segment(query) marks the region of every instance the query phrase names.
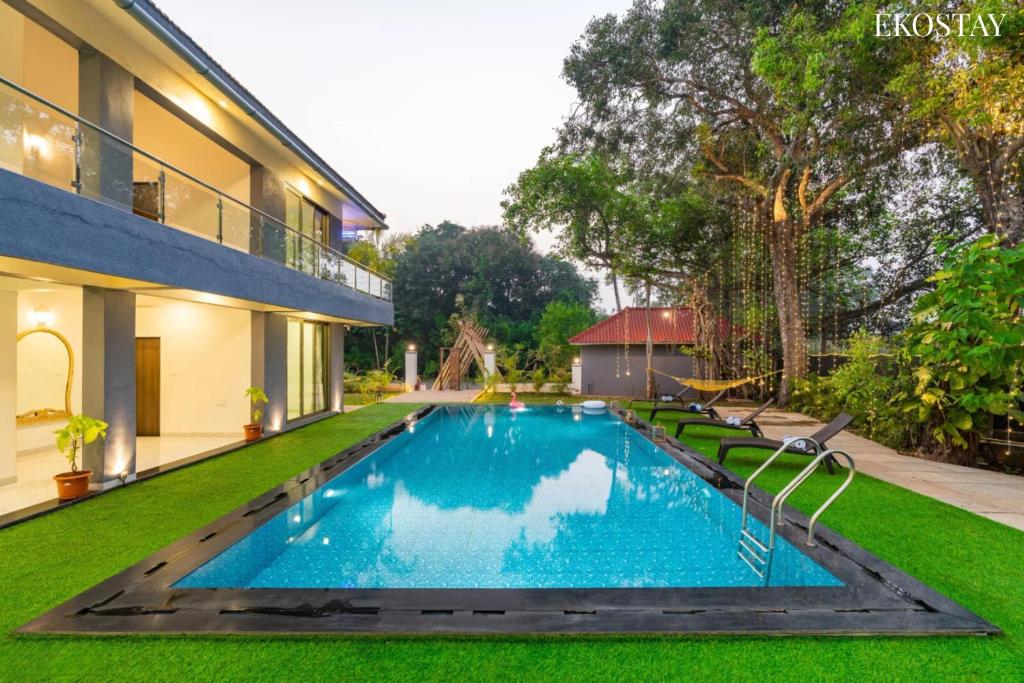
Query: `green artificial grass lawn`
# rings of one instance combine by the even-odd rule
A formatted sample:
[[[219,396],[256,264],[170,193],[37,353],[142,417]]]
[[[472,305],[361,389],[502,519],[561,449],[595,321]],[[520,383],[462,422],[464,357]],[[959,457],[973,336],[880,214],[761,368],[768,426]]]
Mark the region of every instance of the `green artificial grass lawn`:
[[[306,637],[209,636],[81,637],[14,635],[13,629],[413,410],[416,406],[380,404],[327,420],[183,470],[146,481],[0,532],[0,680],[167,681],[214,680],[274,681],[369,680],[519,680],[534,679],[594,681],[713,679],[930,681],[941,680],[1024,681],[1024,533],[862,475],[825,516],[823,522],[1005,629],[1004,637],[859,638],[685,637]],[[824,498],[837,480],[818,473],[791,500],[805,512]],[[807,461],[795,456],[762,475],[765,488],[776,490]],[[739,451],[726,464],[745,476],[765,454]],[[712,456],[719,438],[713,432],[695,430],[687,441]]]
[[[345,393],[345,401],[346,405],[368,405],[378,402],[375,394]],[[397,395],[400,392],[386,392],[381,395],[382,401]]]

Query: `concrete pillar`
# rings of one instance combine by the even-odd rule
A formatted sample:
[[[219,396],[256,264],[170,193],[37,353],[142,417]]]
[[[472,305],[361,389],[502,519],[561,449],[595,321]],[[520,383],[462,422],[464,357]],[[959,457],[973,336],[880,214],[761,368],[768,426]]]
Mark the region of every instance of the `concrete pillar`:
[[[331,323],[329,327],[329,364],[330,368],[329,381],[329,409],[336,412],[342,412],[344,405],[344,347],[345,325],[338,323]]]
[[[410,345],[405,352],[405,379],[404,383],[405,391],[411,391],[415,390],[418,371],[418,353],[415,346]]]
[[[259,214],[253,214],[251,221],[250,253],[257,254],[280,263],[285,263],[286,250],[285,231],[281,226],[285,223],[285,184],[282,179],[260,164],[253,164],[250,168],[250,199],[251,205],[277,220],[280,224],[268,221]]]
[[[79,58],[79,116],[130,143],[133,138],[134,76],[104,54],[82,52]],[[81,132],[83,137],[81,164],[81,193],[86,196],[130,209],[133,205],[133,157],[130,149],[87,127],[82,127]]]
[[[11,483],[17,481],[16,456],[17,447],[16,430],[17,396],[17,291],[0,291],[0,485]]]
[[[576,358],[572,364],[571,373],[571,387],[575,393],[580,393],[582,390],[582,363],[580,358]]]
[[[483,355],[485,376],[486,374],[488,376],[496,372],[496,352],[491,349],[485,351]]]
[[[259,312],[252,312],[251,327],[252,344],[251,349],[251,385],[262,387],[270,401],[263,411],[263,427],[268,432],[278,432],[285,426],[287,418],[287,318],[279,314]]]
[[[135,293],[92,287],[84,287],[83,292],[82,413],[109,423],[106,438],[85,446],[82,457],[83,468],[91,471],[90,489],[103,489],[118,485],[120,474],[125,473],[128,481],[134,480],[136,471],[136,387],[135,348]]]

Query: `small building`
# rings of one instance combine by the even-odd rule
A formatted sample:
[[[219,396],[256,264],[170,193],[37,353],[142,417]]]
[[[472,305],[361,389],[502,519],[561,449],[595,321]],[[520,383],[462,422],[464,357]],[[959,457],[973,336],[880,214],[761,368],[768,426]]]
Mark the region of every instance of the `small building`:
[[[646,385],[646,357],[647,317],[650,316],[653,345],[653,369],[678,377],[695,377],[695,364],[693,356],[687,352],[697,343],[692,309],[681,307],[627,307],[619,312],[570,338],[569,343],[578,347],[580,392],[587,395],[609,396],[644,397]],[[683,386],[666,375],[655,374],[656,395],[674,394],[682,390]]]

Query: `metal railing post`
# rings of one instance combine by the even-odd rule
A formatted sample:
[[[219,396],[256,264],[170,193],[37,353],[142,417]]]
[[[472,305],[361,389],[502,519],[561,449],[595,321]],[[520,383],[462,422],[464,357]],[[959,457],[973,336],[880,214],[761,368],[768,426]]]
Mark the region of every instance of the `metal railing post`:
[[[223,202],[222,197],[218,195],[218,200],[217,204],[218,212],[218,216],[217,237],[218,243],[223,243]]]
[[[166,180],[164,168],[161,168],[158,177],[159,199],[159,223],[166,223]]]
[[[74,187],[77,194],[81,194],[82,187],[81,174],[82,138],[81,129],[76,127],[76,131],[72,138],[74,145],[74,176],[71,182],[72,187]]]

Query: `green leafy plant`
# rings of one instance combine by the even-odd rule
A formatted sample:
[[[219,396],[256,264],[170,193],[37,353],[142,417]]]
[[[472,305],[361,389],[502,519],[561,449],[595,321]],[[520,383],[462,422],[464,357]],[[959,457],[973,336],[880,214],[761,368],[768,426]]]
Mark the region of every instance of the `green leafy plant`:
[[[63,428],[55,431],[57,448],[67,460],[73,473],[78,472],[77,463],[78,453],[82,446],[94,442],[97,438],[105,439],[108,423],[82,414],[71,417]]]
[[[502,349],[499,353],[499,362],[504,372],[504,377],[505,381],[508,385],[510,393],[518,390],[518,385],[524,381],[525,375],[525,370],[519,367],[521,348],[518,346],[513,349]]]
[[[363,377],[361,383],[361,389],[360,393],[377,395],[385,393],[395,379],[394,373],[390,368],[390,360],[380,368],[367,371]]]
[[[345,393],[361,393],[360,390],[362,379],[358,373],[347,371],[343,375],[343,388]]]
[[[565,394],[571,381],[571,374],[570,370],[560,369],[551,372],[550,380],[555,386],[556,393]]]
[[[534,391],[538,393],[542,391],[543,387],[547,380],[547,374],[543,367],[538,367],[531,371],[530,376],[531,381]]]
[[[884,339],[859,329],[847,341],[845,354],[848,360],[827,377],[813,376],[795,383],[793,401],[797,409],[823,420],[830,420],[840,412],[847,412],[855,417],[854,425],[863,436],[897,449],[910,449],[918,444],[920,430],[912,421],[908,422],[894,398],[910,387],[905,371],[901,373],[895,363],[899,356],[888,352]]]
[[[244,395],[248,398],[250,403],[251,423],[255,425],[260,423],[263,414],[263,410],[262,406],[269,404],[269,399],[264,391],[261,387],[253,386],[245,390]]]
[[[1001,247],[997,235],[987,235],[968,245],[955,248],[942,242],[937,249],[944,258],[943,268],[930,277],[936,288],[920,298],[914,307],[913,324],[908,333],[907,359],[914,361],[914,389],[903,393],[905,411],[927,425],[932,454],[940,458],[965,461],[977,443],[978,430],[986,427],[990,415],[1007,415],[1019,421],[1024,420],[1020,405],[1021,367],[1024,363],[1024,325],[1021,320],[1021,306],[1024,299],[1024,246]]]

